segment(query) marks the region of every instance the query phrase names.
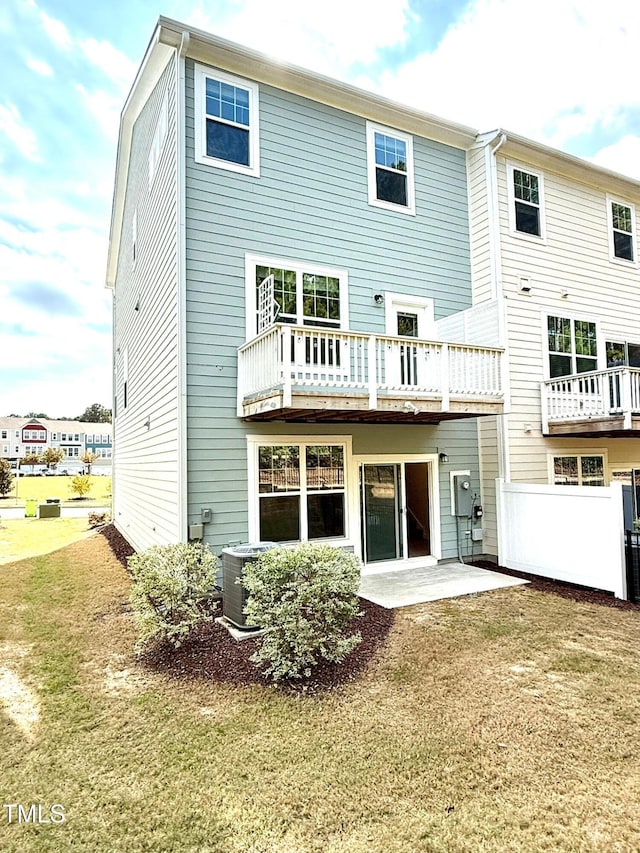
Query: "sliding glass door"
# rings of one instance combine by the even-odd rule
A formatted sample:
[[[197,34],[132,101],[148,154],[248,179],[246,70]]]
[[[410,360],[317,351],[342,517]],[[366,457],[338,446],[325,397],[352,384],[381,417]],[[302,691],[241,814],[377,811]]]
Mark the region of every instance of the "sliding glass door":
[[[365,563],[399,560],[430,555],[430,516],[427,462],[399,462],[379,464],[362,464],[360,471],[363,553]]]

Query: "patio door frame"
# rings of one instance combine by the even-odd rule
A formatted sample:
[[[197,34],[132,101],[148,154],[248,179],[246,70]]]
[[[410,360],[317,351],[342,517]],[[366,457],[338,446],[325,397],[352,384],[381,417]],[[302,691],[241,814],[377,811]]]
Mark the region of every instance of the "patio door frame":
[[[441,555],[440,507],[438,453],[430,454],[376,454],[356,455],[352,457],[353,471],[352,482],[357,485],[358,494],[357,507],[357,517],[359,533],[358,539],[358,552],[363,562],[363,575],[423,566],[436,565]],[[427,490],[429,506],[429,521],[430,555],[409,558],[405,556],[399,559],[366,563],[363,542],[364,509],[360,491],[362,465],[401,465],[401,471],[399,495],[402,523],[403,555],[408,554],[406,499],[406,486],[405,465],[411,463],[427,463]]]

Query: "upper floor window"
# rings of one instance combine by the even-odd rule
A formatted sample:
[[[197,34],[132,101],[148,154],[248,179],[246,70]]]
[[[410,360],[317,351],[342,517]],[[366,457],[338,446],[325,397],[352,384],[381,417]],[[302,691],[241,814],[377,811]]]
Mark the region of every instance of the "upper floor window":
[[[635,227],[635,217],[633,207],[612,199],[608,199],[608,204],[610,235],[610,255],[612,259],[616,259],[633,262],[635,261],[634,241]]]
[[[415,215],[415,204],[412,137],[395,130],[367,122],[368,199],[370,204]]]
[[[547,334],[549,361],[549,374],[550,378],[581,373],[597,369],[597,331],[595,322],[555,316],[547,316]]]
[[[200,66],[195,67],[195,160],[199,162],[259,177],[258,86],[254,83]]]
[[[252,338],[258,330],[259,292],[260,284],[273,275],[273,298],[276,304],[275,321],[310,326],[336,328],[348,328],[347,272],[302,263],[265,258],[247,257],[247,303],[253,306],[253,312],[247,311],[248,322],[247,337]]]
[[[543,179],[541,174],[524,170],[512,165],[508,166],[509,180],[510,213],[511,229],[513,233],[541,238],[544,237],[544,214],[542,205],[543,191]]]

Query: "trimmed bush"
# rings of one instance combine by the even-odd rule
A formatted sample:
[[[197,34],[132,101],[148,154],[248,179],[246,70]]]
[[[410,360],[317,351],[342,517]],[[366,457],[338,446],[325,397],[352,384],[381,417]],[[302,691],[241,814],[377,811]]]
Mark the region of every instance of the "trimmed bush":
[[[357,592],[360,574],[360,562],[354,554],[327,545],[306,543],[292,549],[280,547],[265,552],[255,562],[245,565],[242,582],[249,595],[245,611],[250,623],[260,625],[267,630],[251,660],[261,666],[272,680],[307,678],[321,661],[341,662],[361,641],[360,633],[344,634],[349,622],[359,614]]]
[[[212,620],[218,607],[215,582],[218,561],[206,545],[198,543],[155,546],[144,552],[129,557],[128,564],[133,583],[130,599],[135,613],[138,630],[137,651],[142,651],[152,645],[165,641],[178,648],[195,628]]]

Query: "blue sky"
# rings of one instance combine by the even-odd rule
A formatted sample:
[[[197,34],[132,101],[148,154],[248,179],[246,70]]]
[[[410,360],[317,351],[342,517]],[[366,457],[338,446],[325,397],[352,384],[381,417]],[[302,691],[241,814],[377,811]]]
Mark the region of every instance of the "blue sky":
[[[79,415],[93,402],[111,405],[111,297],[104,287],[106,258],[119,113],[160,13],[256,48],[277,57],[350,82],[480,130],[503,127],[640,179],[640,95],[632,70],[640,38],[640,4],[631,0],[386,0],[382,7],[363,0],[325,0],[319,5],[294,0],[232,0],[209,2],[130,0],[5,0],[0,9],[0,78],[4,82],[0,91],[0,415],[38,410],[55,417]]]

